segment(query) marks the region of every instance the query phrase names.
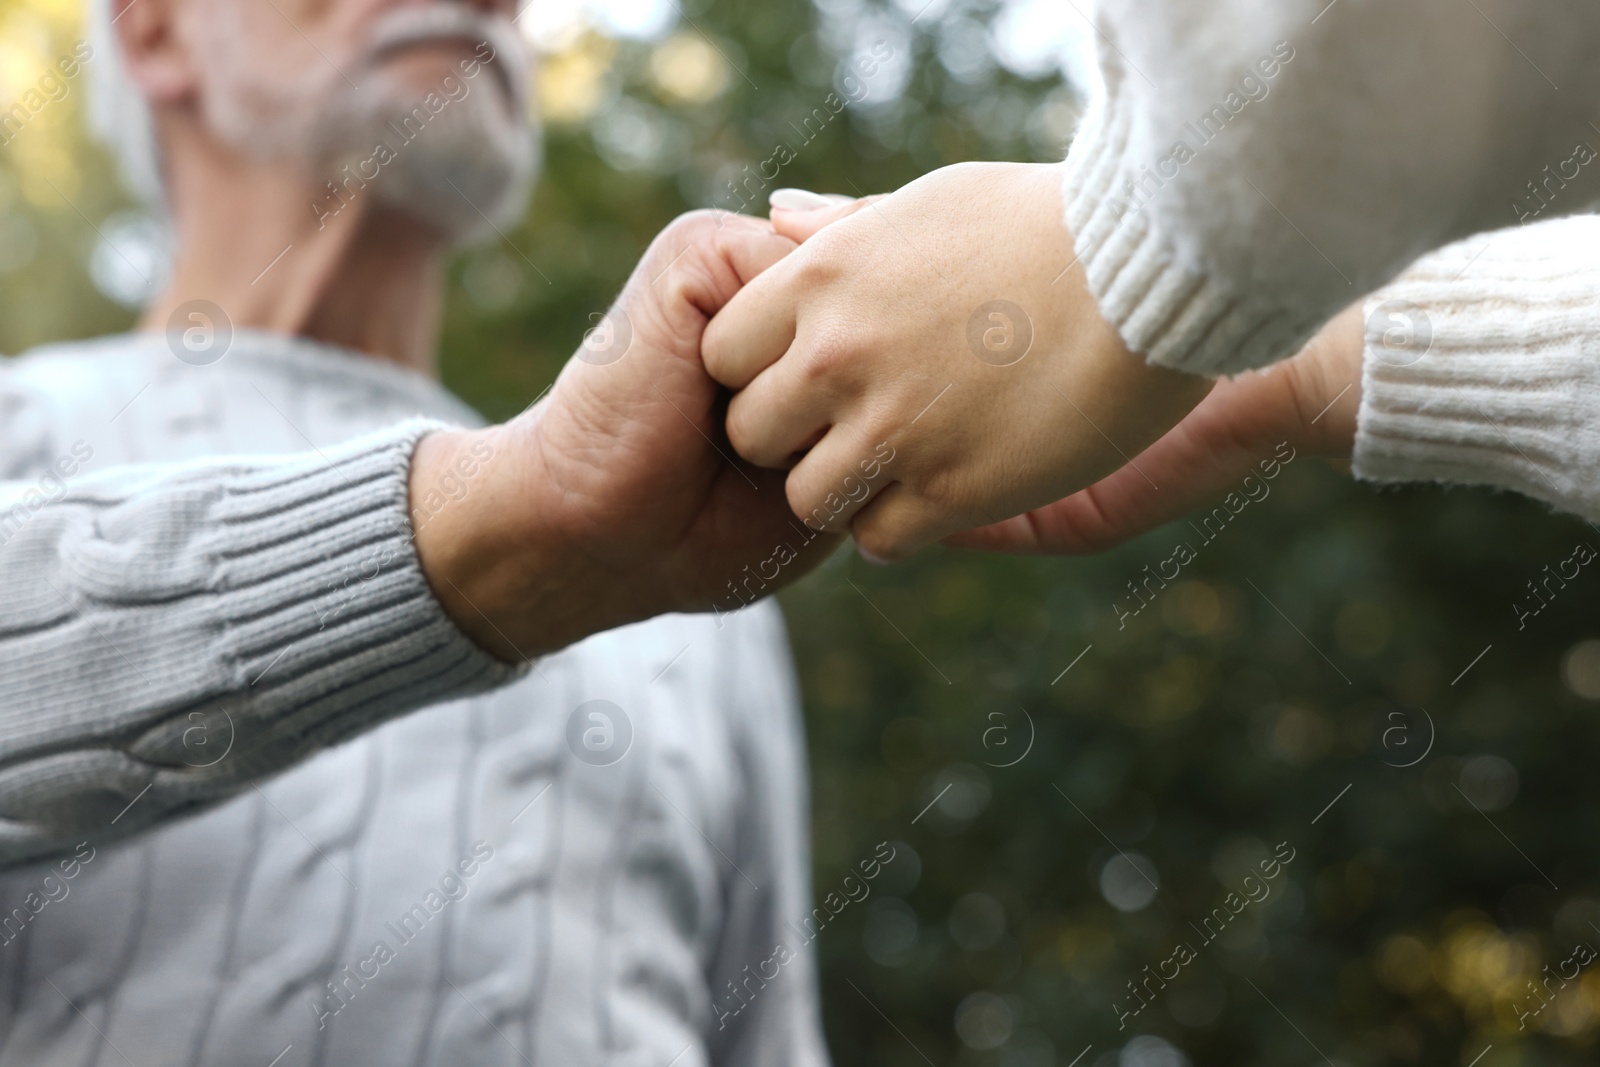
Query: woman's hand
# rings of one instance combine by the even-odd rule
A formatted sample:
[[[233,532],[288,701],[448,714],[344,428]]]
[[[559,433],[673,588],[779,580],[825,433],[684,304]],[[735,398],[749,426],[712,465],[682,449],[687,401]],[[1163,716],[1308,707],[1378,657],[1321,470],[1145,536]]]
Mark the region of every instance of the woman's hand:
[[[710,375],[736,391],[726,423],[732,444],[747,460],[773,469],[794,465],[786,484],[789,504],[809,524],[852,531],[864,553],[896,561],[941,538],[1041,507],[1103,478],[1168,430],[1210,390],[1212,382],[1145,365],[1098,314],[1063,222],[1059,167],[969,163],[938,171],[831,224],[734,298],[707,329],[702,352]],[[894,456],[872,480],[860,472],[885,455]]]
[[[1332,321],[1297,356],[1274,367],[1222,382],[1179,424],[1128,465],[1086,489],[1053,504],[1003,522],[950,537],[945,543],[958,547],[1019,553],[1086,554],[1102,551],[1216,501],[1272,457],[1279,444],[1286,442],[1298,453],[1348,460],[1353,446],[1360,403],[1365,330],[1362,305],[1357,304]]]

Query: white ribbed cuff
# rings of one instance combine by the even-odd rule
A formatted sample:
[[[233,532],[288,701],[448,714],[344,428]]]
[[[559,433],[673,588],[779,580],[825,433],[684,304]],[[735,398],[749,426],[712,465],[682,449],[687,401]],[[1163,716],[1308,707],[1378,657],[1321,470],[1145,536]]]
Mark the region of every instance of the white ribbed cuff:
[[[1427,482],[1485,485],[1515,491],[1593,520],[1600,517],[1600,251],[1600,221],[1570,220],[1475,238],[1431,255],[1368,301],[1362,399],[1352,465],[1357,478],[1378,483]]]
[[[1236,291],[1179,257],[1173,244],[1154,228],[1149,212],[1140,207],[1136,183],[1145,160],[1132,159],[1128,150],[1133,113],[1112,91],[1097,94],[1074,141],[1065,166],[1064,189],[1066,223],[1076,242],[1076,251],[1103,316],[1117,328],[1127,346],[1153,364],[1194,374],[1216,376],[1262,367],[1297,352],[1321,325],[1321,317]]]

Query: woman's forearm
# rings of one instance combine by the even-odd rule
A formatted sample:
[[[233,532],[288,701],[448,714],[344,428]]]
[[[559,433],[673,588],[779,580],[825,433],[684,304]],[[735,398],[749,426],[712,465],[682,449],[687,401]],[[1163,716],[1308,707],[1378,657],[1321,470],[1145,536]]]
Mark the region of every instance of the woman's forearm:
[[[1067,164],[1067,221],[1100,308],[1129,346],[1159,365],[1205,374],[1233,373],[1290,356],[1339,309],[1389,280],[1424,252],[1481,230],[1582,210],[1600,188],[1600,133],[1589,123],[1600,91],[1600,8],[1575,0],[1482,0],[1470,5],[1441,0],[1397,4],[1357,0],[1248,0],[1199,5],[1183,0],[1103,0],[1097,11],[1104,90],[1096,94]]]

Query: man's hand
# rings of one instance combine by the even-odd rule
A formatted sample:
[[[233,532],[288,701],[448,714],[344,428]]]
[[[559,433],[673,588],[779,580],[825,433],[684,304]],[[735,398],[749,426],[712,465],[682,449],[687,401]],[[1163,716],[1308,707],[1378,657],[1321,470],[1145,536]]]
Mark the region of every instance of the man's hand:
[[[1298,453],[1348,460],[1352,451],[1360,402],[1364,336],[1363,308],[1358,303],[1336,318],[1294,358],[1271,368],[1222,382],[1191,414],[1128,465],[1081,492],[1013,519],[948,538],[945,543],[958,547],[1019,553],[1088,554],[1106,550],[1221,498],[1286,441]]]
[[[942,169],[828,226],[732,300],[705,333],[705,363],[714,378],[740,392],[729,407],[728,435],[742,456],[767,468],[791,466],[786,490],[795,514],[831,518],[829,529],[850,527],[863,551],[882,560],[900,560],[933,541],[1056,501],[1113,471],[1175,424],[1207,393],[1211,382],[1148,366],[1125,348],[1085,287],[1063,219],[1058,167],[978,163]],[[856,471],[885,441],[893,452],[886,475],[858,494]]]
[[[705,325],[741,288],[796,247],[763,221],[704,212],[680,218],[654,241],[610,313],[565,368],[546,400],[511,423],[484,431],[440,433],[423,440],[413,460],[412,497],[423,495],[464,456],[487,442],[494,454],[465,496],[417,531],[417,550],[430,583],[451,616],[481,645],[511,661],[559,649],[589,634],[670,611],[731,610],[794,580],[819,563],[838,540],[809,530],[791,516],[780,476],[741,464],[723,437],[721,392],[702,367],[699,350]]]

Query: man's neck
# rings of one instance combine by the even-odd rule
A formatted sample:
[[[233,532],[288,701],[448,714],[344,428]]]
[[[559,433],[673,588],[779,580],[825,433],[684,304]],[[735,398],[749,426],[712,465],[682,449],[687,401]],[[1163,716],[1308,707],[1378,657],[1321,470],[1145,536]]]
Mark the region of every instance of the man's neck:
[[[220,307],[234,328],[254,328],[339,345],[434,376],[445,248],[436,234],[378,203],[370,187],[341,201],[296,174],[230,154],[203,152],[179,173],[170,174],[176,244],[171,282],[142,318],[141,329],[164,332],[172,315],[186,302],[202,298]],[[345,205],[333,214],[327,205]]]

